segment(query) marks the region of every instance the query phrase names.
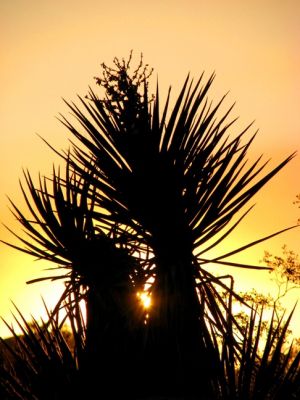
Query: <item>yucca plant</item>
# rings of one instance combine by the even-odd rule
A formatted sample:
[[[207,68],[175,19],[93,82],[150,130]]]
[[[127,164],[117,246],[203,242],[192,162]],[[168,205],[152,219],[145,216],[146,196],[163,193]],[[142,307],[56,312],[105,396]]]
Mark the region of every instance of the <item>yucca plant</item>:
[[[81,362],[81,372],[86,378],[85,391],[94,392],[93,382],[98,386],[97,376],[101,375],[103,380],[101,391],[114,391],[114,378],[117,370],[121,382],[122,370],[132,364],[136,364],[136,355],[131,344],[135,343],[135,348],[138,349],[139,329],[144,324],[145,314],[137,298],[137,292],[142,290],[143,281],[140,277],[142,267],[130,252],[134,252],[134,237],[125,231],[120,238],[117,226],[109,227],[96,225],[92,215],[96,206],[87,194],[94,190],[87,180],[83,180],[72,168],[67,161],[65,177],[61,177],[59,171],[53,170],[53,176],[51,180],[40,178],[38,189],[34,184],[29,173],[25,171],[25,179],[31,199],[22,185],[22,190],[31,215],[26,217],[12,202],[12,211],[28,233],[29,238],[18,237],[25,246],[10,245],[32,255],[55,263],[54,270],[58,269],[59,273],[45,278],[33,279],[30,283],[46,279],[64,279],[65,289],[58,304],[51,314],[56,319],[70,297],[77,305],[83,300],[86,311],[86,339]],[[115,386],[115,390],[123,390],[129,379],[125,379],[121,386]],[[77,294],[74,300],[72,296],[73,292]],[[144,269],[142,279],[146,273]]]
[[[204,305],[210,288],[203,279],[206,295],[199,298],[195,283],[199,273],[204,274],[201,264],[206,262],[205,253],[221,242],[241,220],[248,210],[235,222],[231,222],[248,202],[293,156],[287,158],[264,176],[260,177],[265,164],[259,165],[260,159],[246,168],[246,153],[254,137],[242,145],[242,139],[247,129],[231,140],[228,133],[233,121],[228,120],[230,109],[218,119],[217,115],[223,99],[215,107],[208,103],[207,94],[215,76],[202,85],[203,75],[195,85],[187,78],[172,110],[168,115],[169,95],[161,111],[158,87],[154,98],[148,96],[148,70],[140,65],[130,76],[130,60],[126,62],[115,59],[114,69],[103,65],[104,75],[96,80],[106,90],[106,98],[100,98],[91,89],[87,99],[80,98],[83,110],[74,104],[67,103],[82,126],[83,131],[63,118],[63,122],[80,142],[72,146],[71,157],[74,168],[82,175],[88,177],[93,176],[99,202],[109,214],[99,216],[112,223],[120,223],[137,232],[142,242],[147,243],[154,255],[155,279],[151,290],[154,306],[150,314],[149,324],[150,336],[155,344],[150,346],[150,354],[147,358],[152,376],[157,372],[156,380],[159,386],[174,387],[174,378],[183,391],[191,388],[195,375],[199,376],[199,359],[203,362],[203,379],[212,358],[207,341],[203,342],[207,328],[202,320]],[[224,257],[219,257],[211,261],[224,262]],[[219,329],[224,329],[222,320],[218,319]],[[187,384],[181,382],[181,377],[186,375]],[[217,304],[212,301],[209,306],[217,309]],[[163,382],[159,382],[159,376],[164,376]]]
[[[101,99],[91,88],[86,99],[80,97],[81,108],[73,103],[67,103],[82,128],[61,116],[61,120],[74,136],[70,151],[59,153],[68,167],[64,180],[56,171],[50,180],[51,190],[45,179],[35,186],[29,173],[24,173],[29,192],[22,188],[31,216],[27,217],[13,202],[13,211],[24,227],[29,238],[18,236],[25,246],[12,245],[28,253],[54,262],[69,271],[63,276],[69,283],[64,297],[74,290],[79,290],[87,304],[86,361],[100,359],[104,368],[89,370],[97,387],[97,377],[102,375],[102,384],[107,387],[117,380],[123,383],[123,396],[139,397],[142,390],[146,395],[155,394],[212,397],[214,393],[213,377],[222,377],[222,367],[212,331],[226,336],[236,322],[217,289],[226,285],[203,267],[208,262],[250,268],[260,268],[226,261],[228,257],[265,239],[261,238],[240,248],[209,260],[205,254],[225,239],[247,214],[252,207],[244,209],[253,196],[282,168],[292,159],[292,154],[270,171],[263,175],[266,163],[261,164],[260,158],[247,167],[246,156],[254,136],[242,144],[248,128],[232,139],[228,134],[234,121],[228,119],[232,107],[218,119],[218,115],[223,99],[214,106],[208,102],[207,95],[215,75],[203,83],[204,75],[195,84],[187,77],[173,108],[169,112],[170,92],[162,109],[158,87],[154,97],[148,95],[148,80],[151,73],[142,61],[131,74],[131,55],[128,61],[115,59],[113,69],[103,64],[103,76],[96,81],[106,91]],[[135,293],[150,282],[152,305],[145,322],[145,314],[138,305]],[[242,353],[242,347],[235,337],[231,335],[231,343],[235,352]],[[137,384],[132,387],[132,378]]]
[[[219,357],[224,372],[220,375],[221,379],[214,379],[214,399],[234,399],[241,400],[247,399],[251,400],[280,399],[297,399],[300,393],[300,352],[292,344],[287,348],[285,341],[288,328],[294,309],[284,322],[284,313],[278,322],[276,318],[276,305],[273,306],[273,313],[267,327],[263,327],[264,306],[253,306],[247,322],[246,327],[238,332],[234,329],[228,330],[226,337],[221,337],[213,330],[214,340],[220,344],[216,347],[220,349]],[[242,346],[241,351],[237,353],[232,338],[237,335]]]
[[[21,312],[15,307],[17,313],[15,320],[22,334],[17,334],[15,330],[7,324],[13,337],[8,341],[1,339],[2,356],[0,366],[0,386],[2,391],[1,399],[6,400],[14,399],[27,400],[65,399],[69,398],[76,399],[82,398],[85,393],[85,383],[81,368],[82,356],[85,346],[85,323],[80,308],[77,307],[78,301],[74,301],[77,294],[73,292],[72,297],[65,307],[66,315],[63,321],[51,317],[49,309],[44,305],[50,320],[40,322],[35,319],[30,323],[26,321]],[[69,329],[62,328],[67,320]]]

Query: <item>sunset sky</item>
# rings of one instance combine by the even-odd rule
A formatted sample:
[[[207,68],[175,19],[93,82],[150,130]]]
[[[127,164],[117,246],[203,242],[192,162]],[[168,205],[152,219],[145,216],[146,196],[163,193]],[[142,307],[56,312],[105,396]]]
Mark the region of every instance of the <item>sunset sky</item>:
[[[291,153],[300,149],[300,0],[210,0],[152,0],[148,2],[131,0],[99,1],[58,1],[14,0],[0,2],[0,221],[17,232],[21,230],[8,209],[8,195],[17,204],[24,205],[18,181],[22,176],[22,168],[28,168],[34,178],[40,173],[50,175],[52,167],[58,160],[37,135],[42,136],[58,149],[68,148],[69,135],[56,118],[59,113],[69,114],[61,98],[76,101],[76,94],[85,95],[89,85],[95,88],[94,77],[101,73],[100,63],[110,64],[114,56],[127,57],[132,48],[137,62],[142,51],[145,61],[154,67],[153,82],[158,77],[162,93],[172,84],[174,98],[189,71],[196,79],[204,69],[207,77],[215,70],[216,77],[210,96],[215,102],[229,90],[226,102],[228,106],[237,101],[231,116],[241,116],[232,131],[234,135],[255,119],[251,133],[260,130],[249,154],[251,160],[264,153],[264,160],[271,158],[269,169]],[[281,229],[295,224],[300,215],[300,210],[293,204],[296,194],[300,192],[300,155],[299,155],[255,197],[256,208],[225,245],[225,249],[234,248]],[[41,309],[41,295],[53,305],[62,287],[47,283],[31,286],[25,284],[26,280],[42,276],[47,265],[0,244],[0,315],[9,319],[12,299],[23,312],[38,315]],[[265,249],[280,255],[282,245],[287,244],[289,248],[299,252],[300,227],[266,242],[239,256],[238,260],[258,264]],[[256,287],[258,291],[274,289],[274,283],[270,282],[268,273],[238,271],[236,275],[237,288],[245,290]],[[0,240],[16,241],[5,228],[0,226]],[[289,301],[299,298],[299,289]],[[0,334],[5,334],[4,326],[0,325]]]

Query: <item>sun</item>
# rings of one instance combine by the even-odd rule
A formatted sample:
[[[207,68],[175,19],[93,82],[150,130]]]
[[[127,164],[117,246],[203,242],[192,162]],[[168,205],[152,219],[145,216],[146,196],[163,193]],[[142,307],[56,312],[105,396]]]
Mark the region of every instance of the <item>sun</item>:
[[[152,304],[150,295],[146,292],[137,292],[137,296],[145,309],[149,309],[151,307],[151,303]]]

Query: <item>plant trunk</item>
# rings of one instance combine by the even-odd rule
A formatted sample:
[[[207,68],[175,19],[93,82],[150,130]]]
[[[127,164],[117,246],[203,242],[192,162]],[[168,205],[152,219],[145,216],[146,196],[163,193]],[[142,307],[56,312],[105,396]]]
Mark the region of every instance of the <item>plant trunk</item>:
[[[212,371],[210,365],[211,359],[208,355],[207,343],[205,342],[206,334],[206,327],[203,312],[196,288],[194,269],[192,258],[192,251],[181,241],[180,246],[172,246],[172,250],[166,252],[167,247],[155,249],[156,261],[156,275],[152,290],[153,302],[153,308],[150,315],[149,324],[149,337],[147,357],[150,361],[148,371],[153,387],[153,394],[171,396],[195,396],[200,390],[203,396],[208,396],[210,392],[209,387],[209,376]]]
[[[94,288],[90,289],[87,301],[87,319],[86,340],[85,359],[83,365],[84,378],[89,396],[85,398],[94,398],[94,393],[102,393],[105,399],[113,399],[122,398],[132,392],[131,382],[133,371],[136,370],[137,349],[140,342],[139,340],[138,327],[133,325],[132,316],[129,309],[125,315],[119,305],[119,301],[123,301],[123,307],[128,307],[128,298],[124,296],[116,301],[120,293],[114,295],[103,299],[103,292]]]

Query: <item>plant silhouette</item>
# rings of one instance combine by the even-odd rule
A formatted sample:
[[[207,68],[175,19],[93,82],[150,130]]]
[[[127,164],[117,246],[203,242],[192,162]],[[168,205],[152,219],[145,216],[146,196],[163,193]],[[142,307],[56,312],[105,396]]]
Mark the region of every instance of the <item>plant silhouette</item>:
[[[205,265],[209,262],[243,268],[260,267],[229,262],[226,258],[268,238],[262,238],[214,259],[208,259],[205,254],[226,239],[252,208],[247,204],[257,192],[295,156],[290,156],[264,174],[265,165],[260,158],[249,165],[246,160],[248,150],[255,136],[242,143],[250,126],[233,138],[228,133],[235,121],[228,118],[232,107],[218,118],[224,97],[215,106],[206,99],[215,75],[204,82],[204,75],[194,84],[188,75],[171,111],[169,106],[170,90],[165,103],[161,108],[158,85],[154,96],[150,96],[148,87],[151,71],[141,58],[139,65],[132,71],[132,52],[128,61],[115,58],[113,66],[102,65],[102,76],[95,81],[105,93],[101,98],[91,88],[86,98],[79,97],[80,106],[66,102],[78,122],[71,122],[61,115],[61,121],[73,135],[70,151],[56,151],[66,163],[66,174],[62,177],[59,169],[53,169],[53,178],[43,178],[35,185],[29,172],[24,173],[27,187],[21,186],[31,216],[26,215],[11,201],[13,212],[24,228],[27,236],[16,235],[23,245],[9,244],[20,250],[55,263],[61,272],[54,279],[64,279],[66,288],[50,319],[54,318],[63,306],[67,307],[69,319],[81,300],[86,304],[87,317],[78,365],[85,396],[92,398],[95,391],[106,399],[123,398],[139,399],[143,396],[159,395],[206,399],[223,398],[216,394],[224,382],[223,356],[220,352],[216,337],[231,338],[224,345],[233,357],[243,352],[243,347],[232,333],[232,325],[238,325],[231,312],[231,302],[223,299],[218,289],[227,288],[230,297],[236,295],[231,287],[208,271]],[[136,294],[147,289],[153,305],[145,311]]]

